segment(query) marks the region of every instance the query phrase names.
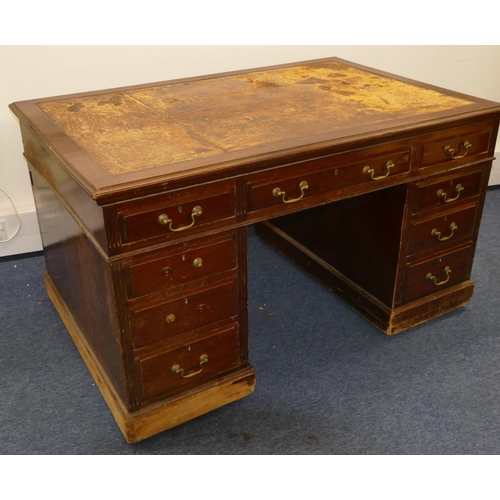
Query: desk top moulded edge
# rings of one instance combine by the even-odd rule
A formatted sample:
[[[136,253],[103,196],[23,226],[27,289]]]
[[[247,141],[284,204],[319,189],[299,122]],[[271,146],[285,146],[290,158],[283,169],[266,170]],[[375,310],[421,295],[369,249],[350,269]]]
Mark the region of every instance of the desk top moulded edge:
[[[339,151],[435,130],[449,123],[457,124],[500,118],[500,104],[422,83],[335,58],[316,60],[90,92],[12,103],[10,108],[19,119],[98,204],[106,204],[125,197],[141,189],[165,190],[242,174],[273,166],[274,162],[289,163],[320,154],[329,154]],[[408,95],[415,95],[413,104],[405,105]],[[161,161],[163,155],[172,155],[173,161]],[[218,98],[219,106],[209,106]],[[143,154],[151,156],[150,164]],[[330,114],[322,112],[330,108]]]

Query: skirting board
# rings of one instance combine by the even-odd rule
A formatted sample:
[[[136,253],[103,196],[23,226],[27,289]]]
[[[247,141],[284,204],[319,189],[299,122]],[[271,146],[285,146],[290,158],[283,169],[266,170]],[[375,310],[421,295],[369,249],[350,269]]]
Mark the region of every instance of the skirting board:
[[[36,212],[33,211],[20,214],[21,222],[21,227],[19,231],[13,239],[9,241],[0,241],[0,257],[8,256],[39,251],[43,249]],[[15,214],[3,215],[0,214],[0,221],[5,221],[8,237],[15,233],[19,224],[19,220]]]
[[[496,185],[500,185],[500,152],[496,152],[495,155],[496,158],[493,162],[492,168],[488,184],[490,186]]]

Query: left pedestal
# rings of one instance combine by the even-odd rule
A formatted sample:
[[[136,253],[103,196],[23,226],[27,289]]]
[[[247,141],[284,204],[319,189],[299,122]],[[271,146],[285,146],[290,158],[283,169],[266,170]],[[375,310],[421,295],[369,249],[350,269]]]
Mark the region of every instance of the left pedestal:
[[[248,362],[246,296],[246,227],[165,245],[160,245],[110,258],[99,244],[98,240],[68,201],[36,168],[30,166],[47,267],[45,278],[48,294],[97,384],[127,442],[136,442],[173,427],[251,394],[255,384],[255,372]]]

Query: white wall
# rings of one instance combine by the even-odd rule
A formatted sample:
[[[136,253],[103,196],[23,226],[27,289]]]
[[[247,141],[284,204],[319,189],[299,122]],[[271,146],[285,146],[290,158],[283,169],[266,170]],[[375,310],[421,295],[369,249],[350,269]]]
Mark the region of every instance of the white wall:
[[[500,102],[500,46],[292,46],[104,46],[5,46],[0,47],[0,186],[9,194],[21,214],[31,214],[35,209],[25,161],[22,156],[22,148],[18,121],[6,106],[15,101],[186,77],[331,56],[335,56],[461,92]],[[0,256],[37,250],[41,248],[36,226],[27,224],[31,229],[24,228],[11,242],[0,244]],[[13,212],[8,199],[0,191],[0,218]],[[493,183],[500,184],[500,166],[498,161],[494,166]]]

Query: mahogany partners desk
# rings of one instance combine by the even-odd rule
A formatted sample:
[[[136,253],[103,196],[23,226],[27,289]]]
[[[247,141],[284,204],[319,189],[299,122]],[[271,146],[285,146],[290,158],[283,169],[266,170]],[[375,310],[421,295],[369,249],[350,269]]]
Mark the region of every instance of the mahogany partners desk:
[[[100,389],[127,441],[136,442],[252,393],[256,374],[248,362],[247,325],[247,226],[256,222],[263,236],[321,280],[384,332],[393,334],[464,305],[472,295],[471,267],[500,118],[500,104],[462,95],[333,58],[167,82],[14,103],[10,107],[20,120],[26,160],[30,170],[47,264],[46,282],[48,293]]]

